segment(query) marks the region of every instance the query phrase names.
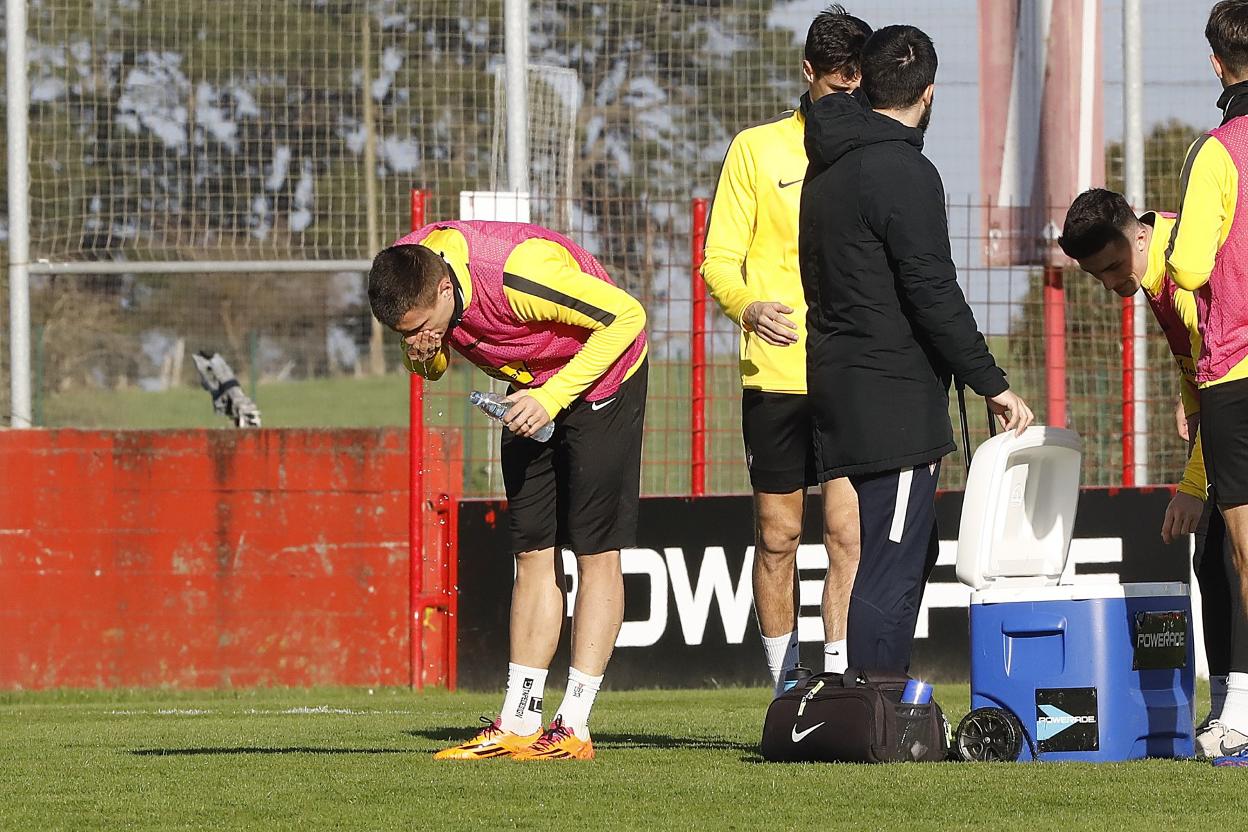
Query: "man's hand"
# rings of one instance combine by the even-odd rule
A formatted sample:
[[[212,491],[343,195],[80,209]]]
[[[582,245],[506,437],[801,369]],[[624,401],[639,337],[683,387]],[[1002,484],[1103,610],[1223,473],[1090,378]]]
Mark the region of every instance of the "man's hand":
[[[1005,430],[1014,430],[1017,435],[1021,435],[1034,421],[1034,415],[1022,398],[1008,389],[1002,393],[987,399],[989,408]]]
[[[414,335],[404,338],[405,348],[408,358],[414,362],[427,362],[433,360],[441,349],[441,337],[433,333],[427,332],[419,332]]]
[[[527,391],[521,390],[508,395],[505,400],[513,403],[504,416],[503,422],[513,433],[528,438],[533,436],[539,430],[552,420],[542,404],[531,396]]]
[[[1177,492],[1170,502],[1167,508],[1161,531],[1161,535],[1165,543],[1169,544],[1181,536],[1193,533],[1197,527],[1205,506],[1204,502],[1198,498],[1183,492]]]
[[[787,346],[798,342],[797,325],[785,316],[794,313],[793,309],[782,303],[776,302],[756,301],[747,306],[742,316],[742,324],[746,330],[755,332],[766,342],[775,346]]]
[[[1191,434],[1189,431],[1189,425],[1182,399],[1180,398],[1176,406],[1175,415],[1177,431],[1180,438],[1187,442],[1191,442]]]

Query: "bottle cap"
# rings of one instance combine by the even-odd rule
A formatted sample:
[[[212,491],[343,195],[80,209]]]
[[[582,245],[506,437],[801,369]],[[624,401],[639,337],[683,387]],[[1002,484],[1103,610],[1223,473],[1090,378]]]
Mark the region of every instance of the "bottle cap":
[[[922,705],[930,703],[932,695],[932,690],[931,685],[922,681],[912,679],[907,682],[900,701],[904,704],[909,704]]]

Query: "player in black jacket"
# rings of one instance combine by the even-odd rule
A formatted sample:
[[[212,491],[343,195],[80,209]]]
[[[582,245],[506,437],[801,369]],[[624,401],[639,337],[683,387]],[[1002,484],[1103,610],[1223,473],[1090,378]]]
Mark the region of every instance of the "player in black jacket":
[[[864,46],[862,90],[873,111],[844,93],[825,96],[811,106],[804,139],[810,164],[802,194],[799,228],[799,257],[808,311],[808,384],[813,407],[819,480],[848,476],[858,492],[863,549],[848,614],[848,658],[850,666],[906,671],[922,589],[935,558],[934,498],[940,459],[955,449],[948,414],[948,388],[953,375],[984,397],[1005,426],[1020,433],[1034,420],[1030,409],[1008,387],[1005,376],[989,352],[957,281],[950,251],[942,181],[934,166],[922,155],[923,135],[931,112],[937,57],[929,37],[913,26],[890,26],[876,32]]]

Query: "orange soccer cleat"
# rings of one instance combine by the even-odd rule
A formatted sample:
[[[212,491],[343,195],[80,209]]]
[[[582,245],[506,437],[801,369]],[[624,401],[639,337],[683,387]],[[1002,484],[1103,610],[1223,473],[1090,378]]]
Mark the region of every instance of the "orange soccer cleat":
[[[540,731],[529,735],[521,735],[501,730],[500,721],[482,717],[481,721],[487,726],[471,739],[461,744],[437,752],[434,756],[434,760],[477,760],[511,756],[535,743],[542,736]]]
[[[557,716],[548,729],[536,741],[514,753],[513,759],[526,761],[531,760],[593,760],[594,750],[591,738],[582,740],[575,735],[572,730],[564,726],[561,718]]]

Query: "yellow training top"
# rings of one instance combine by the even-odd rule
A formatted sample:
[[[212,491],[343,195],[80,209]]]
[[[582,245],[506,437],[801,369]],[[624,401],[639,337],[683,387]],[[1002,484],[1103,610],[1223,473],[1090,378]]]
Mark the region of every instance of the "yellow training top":
[[[1189,148],[1182,187],[1180,220],[1167,236],[1170,249],[1166,258],[1176,284],[1187,291],[1195,292],[1207,283],[1214,268],[1216,256],[1228,237],[1234,221],[1239,188],[1239,172],[1226,147],[1214,135],[1203,135]],[[1201,388],[1248,377],[1248,357],[1244,357],[1220,378],[1200,383]]]
[[[513,313],[522,321],[545,321],[566,324],[589,330],[591,334],[573,358],[542,386],[528,389],[529,394],[541,403],[552,418],[573,403],[577,396],[606,373],[643,330],[647,315],[639,302],[622,289],[583,272],[570,252],[558,243],[536,237],[522,242],[508,255],[504,271],[525,281],[504,282],[503,292]],[[419,242],[439,254],[450,264],[462,292],[464,309],[471,303],[472,290],[466,238],[456,229],[436,229]],[[403,356],[408,369],[434,381],[442,376],[449,363],[449,346],[445,342],[440,353],[428,364],[415,364]],[[647,358],[645,350],[623,378],[630,378]],[[517,288],[525,282],[533,285],[536,294]]]
[[[807,165],[804,143],[804,117],[799,109],[783,113],[774,120],[739,132],[729,147],[715,193],[701,274],[723,312],[741,327],[742,314],[752,301],[780,301],[795,310],[789,317],[797,326],[798,343],[781,347],[774,346],[742,327],[740,346],[740,370],[743,387],[772,392],[806,394],[806,306],[798,262],[798,221],[801,191]]]
[[[1194,294],[1176,285],[1170,302],[1173,312],[1187,332],[1190,355],[1173,354],[1180,371],[1180,390],[1185,412],[1189,417],[1199,412],[1200,400],[1195,378],[1195,357],[1199,355],[1201,340]],[[1141,279],[1142,288],[1152,300],[1164,295],[1167,272],[1165,253],[1176,219],[1157,213],[1149,213],[1140,218],[1143,223],[1152,225],[1153,231],[1148,253],[1148,267]],[[1188,458],[1178,490],[1202,500],[1207,499],[1208,487],[1200,432],[1198,428],[1193,449]]]

